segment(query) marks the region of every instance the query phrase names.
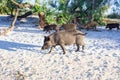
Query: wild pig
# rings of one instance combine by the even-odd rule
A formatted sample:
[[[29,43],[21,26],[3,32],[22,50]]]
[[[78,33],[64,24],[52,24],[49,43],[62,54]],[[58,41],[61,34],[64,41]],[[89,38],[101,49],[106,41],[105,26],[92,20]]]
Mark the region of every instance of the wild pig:
[[[63,24],[60,28],[60,30],[72,31],[76,30],[76,26],[78,25],[71,23],[73,24]]]
[[[88,22],[85,26],[85,27],[88,31],[90,28],[94,28],[94,30],[96,30],[97,22],[91,21],[92,22]]]
[[[59,45],[62,49],[63,50],[63,54],[67,53],[66,52],[65,49],[65,45],[67,45],[76,44],[77,48],[76,52],[77,51],[79,51],[80,46],[82,46],[82,50],[84,50],[84,35],[86,34],[80,31],[76,30],[77,31],[59,31],[49,35],[50,36],[45,36],[44,39],[44,43],[42,47],[42,50],[46,49],[51,48],[49,52],[50,54],[51,52],[55,46]]]
[[[55,30],[56,32],[57,28],[57,25],[55,24],[50,24],[52,25],[48,25],[44,26],[44,29],[42,30],[47,32],[45,33],[49,32],[49,34],[51,30]]]
[[[119,29],[119,24],[117,23],[110,23],[106,25],[106,28],[109,28],[109,30],[112,30],[112,28],[116,28]]]

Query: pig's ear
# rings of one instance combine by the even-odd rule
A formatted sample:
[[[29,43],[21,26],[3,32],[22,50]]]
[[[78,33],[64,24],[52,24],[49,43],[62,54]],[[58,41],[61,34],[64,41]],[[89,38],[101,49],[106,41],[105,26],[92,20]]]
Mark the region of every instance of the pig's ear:
[[[50,39],[50,37],[47,37],[48,42]]]
[[[45,40],[47,37],[48,36],[44,36]]]
[[[44,36],[45,40],[45,41],[49,41],[50,40],[49,36]]]

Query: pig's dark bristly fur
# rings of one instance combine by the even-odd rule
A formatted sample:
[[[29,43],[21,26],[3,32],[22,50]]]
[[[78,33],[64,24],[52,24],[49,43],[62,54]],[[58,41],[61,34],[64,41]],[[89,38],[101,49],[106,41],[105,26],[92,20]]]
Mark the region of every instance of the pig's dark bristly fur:
[[[109,28],[109,30],[112,30],[112,28],[117,28],[118,31],[119,27],[119,24],[117,23],[110,23],[106,25],[106,28]]]
[[[63,24],[60,28],[60,30],[73,31],[77,30],[76,29],[76,27],[77,25],[72,23],[70,24]]]
[[[52,25],[48,25],[44,27],[43,31],[46,31],[46,33],[49,32],[49,34],[51,30],[55,30],[56,32],[57,28],[57,25],[55,24],[50,24]]]
[[[62,48],[63,52],[64,55],[66,53],[65,49],[65,45],[67,45],[76,44],[77,48],[76,52],[77,51],[79,51],[80,46],[82,46],[82,50],[84,50],[84,40],[83,42],[84,38],[84,35],[86,35],[82,32],[77,30],[75,31],[59,31],[49,35],[50,36],[45,36],[44,43],[42,47],[43,51],[45,49],[47,49],[51,47],[50,51],[48,52],[51,53],[52,49],[56,46],[58,45]]]

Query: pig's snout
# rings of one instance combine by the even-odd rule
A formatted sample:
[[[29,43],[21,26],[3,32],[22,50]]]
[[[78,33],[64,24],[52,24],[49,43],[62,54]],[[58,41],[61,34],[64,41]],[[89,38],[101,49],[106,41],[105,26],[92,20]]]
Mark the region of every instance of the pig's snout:
[[[49,46],[44,45],[44,47],[43,45],[41,49],[44,50],[49,48]]]
[[[45,48],[46,47],[42,46],[41,50],[44,50]]]

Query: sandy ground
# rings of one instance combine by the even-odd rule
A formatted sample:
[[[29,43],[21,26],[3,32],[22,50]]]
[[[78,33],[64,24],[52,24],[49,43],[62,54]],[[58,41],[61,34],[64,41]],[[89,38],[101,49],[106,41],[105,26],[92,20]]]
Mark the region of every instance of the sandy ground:
[[[67,52],[64,56],[62,53],[62,50],[58,45],[51,54],[47,54],[48,50],[41,50],[41,48],[43,44],[43,40],[45,35],[49,35],[47,32],[47,34],[41,29],[37,29],[37,26],[38,18],[28,18],[26,22],[25,23],[23,22],[17,21],[16,25],[15,30],[6,36],[0,36],[0,80],[18,80],[16,79],[23,80],[120,80],[120,30],[115,29],[111,31],[108,30],[103,27],[101,27],[97,29],[101,32],[81,30],[88,33],[85,37],[85,44],[86,44],[84,52],[80,51],[79,52],[75,52],[76,48],[77,47],[73,45],[69,46],[66,46]],[[0,28],[4,28],[9,27],[10,23],[12,19],[9,18],[5,16],[0,16]]]

